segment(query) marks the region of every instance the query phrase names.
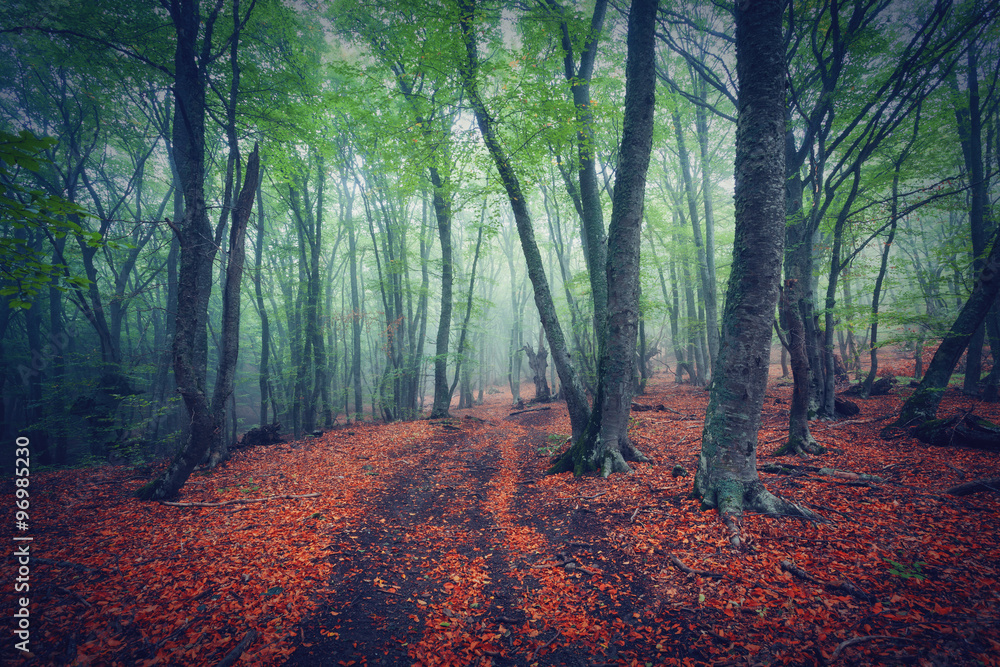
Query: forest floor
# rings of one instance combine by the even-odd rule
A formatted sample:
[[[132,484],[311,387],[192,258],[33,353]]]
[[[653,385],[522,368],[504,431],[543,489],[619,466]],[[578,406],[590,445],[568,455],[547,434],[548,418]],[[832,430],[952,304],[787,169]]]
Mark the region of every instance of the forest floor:
[[[780,462],[800,466],[794,475],[761,473],[769,489],[818,511],[829,524],[748,515],[743,523],[747,544],[734,550],[715,511],[703,512],[690,496],[707,396],[706,391],[658,376],[635,402],[655,409],[634,413],[632,437],[654,462],[608,479],[543,476],[553,451],[563,445],[570,426],[563,405],[512,415],[510,393],[493,394],[482,407],[453,411],[453,419],[385,424],[357,423],[307,440],[239,451],[221,470],[193,475],[179,501],[213,506],[174,506],[136,501],[130,494],[150,476],[124,466],[42,473],[31,476],[30,649],[16,664],[216,665],[239,653],[239,664],[280,665],[814,665],[1000,665],[1000,493],[952,497],[943,491],[963,481],[1000,475],[999,454],[960,448],[933,448],[908,437],[880,441],[877,431],[892,420],[908,390],[859,402],[863,413],[848,420],[813,423],[813,433],[830,451],[809,461],[784,457]],[[780,461],[770,456],[786,434],[790,384],[774,379],[767,390],[760,467]],[[939,416],[967,410],[1000,422],[1000,410],[949,390]],[[882,481],[864,481],[818,472],[819,467],[876,475]],[[0,645],[3,660],[17,656],[9,630]],[[16,579],[14,558],[3,559],[3,581]],[[14,609],[13,585],[3,585],[3,609]],[[13,484],[6,481],[0,501],[13,508]],[[691,474],[673,477],[677,463]]]

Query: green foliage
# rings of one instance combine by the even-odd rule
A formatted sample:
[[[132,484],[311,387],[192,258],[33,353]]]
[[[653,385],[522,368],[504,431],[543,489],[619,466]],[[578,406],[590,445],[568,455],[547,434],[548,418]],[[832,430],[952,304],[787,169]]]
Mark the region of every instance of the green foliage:
[[[56,143],[54,139],[36,137],[25,129],[16,134],[0,131],[0,228],[5,233],[0,239],[0,261],[3,283],[0,287],[0,296],[9,297],[8,307],[14,309],[28,309],[43,288],[54,283],[56,288],[65,291],[70,288],[85,288],[90,283],[86,277],[70,275],[65,265],[51,262],[30,239],[40,233],[50,239],[61,239],[68,235],[75,236],[91,247],[99,247],[103,243],[100,234],[84,230],[76,221],[88,215],[83,208],[63,198],[31,188],[23,182],[25,173],[38,172],[47,161],[41,154]]]
[[[566,442],[568,436],[557,433],[552,433],[547,436],[547,443],[537,449],[538,453],[547,456],[551,456],[558,452]]]
[[[922,573],[923,567],[927,563],[923,561],[915,561],[909,564],[885,558],[884,561],[890,565],[889,574],[905,579],[915,579],[919,581],[926,580],[926,575]]]

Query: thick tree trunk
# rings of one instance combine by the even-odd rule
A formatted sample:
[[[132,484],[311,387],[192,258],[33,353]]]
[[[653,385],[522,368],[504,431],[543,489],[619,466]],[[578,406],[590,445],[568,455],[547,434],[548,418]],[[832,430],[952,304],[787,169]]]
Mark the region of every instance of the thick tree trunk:
[[[639,316],[639,260],[645,185],[652,143],[655,81],[655,22],[658,0],[634,0],[629,13],[627,45],[625,114],[613,200],[612,218],[609,230],[607,260],[608,311],[607,330],[600,360],[598,391],[585,437],[574,439],[574,445],[549,469],[551,473],[573,470],[576,475],[597,470],[605,477],[614,472],[631,472],[627,461],[648,461],[628,438],[628,422],[630,414]]]
[[[757,471],[757,443],[768,373],[773,312],[777,301],[785,223],[784,76],[781,0],[738,0],[736,4],[736,38],[739,96],[735,171],[736,226],[733,261],[722,325],[719,357],[704,426],[698,469],[694,482],[694,494],[702,499],[703,506],[717,508],[731,533],[733,544],[739,544],[739,520],[745,508],[763,512],[808,515],[808,511],[773,496],[763,486]]]

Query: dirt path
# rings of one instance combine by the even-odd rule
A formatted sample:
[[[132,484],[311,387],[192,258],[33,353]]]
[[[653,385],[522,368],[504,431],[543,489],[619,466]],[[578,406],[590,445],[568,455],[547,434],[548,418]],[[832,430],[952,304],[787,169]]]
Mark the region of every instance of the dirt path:
[[[546,457],[540,451],[553,431],[554,415],[541,411],[496,420],[458,419],[438,422],[432,440],[398,447],[388,468],[368,470],[378,480],[364,499],[362,518],[339,534],[330,536],[331,561],[336,564],[328,602],[304,625],[299,646],[287,665],[354,664],[393,665],[440,661],[446,664],[526,664],[545,654],[547,664],[589,664],[593,658],[616,659],[617,647],[596,645],[589,637],[609,635],[592,624],[621,624],[620,617],[632,609],[620,584],[607,585],[605,573],[587,566],[587,557],[604,529],[594,514],[538,488]],[[546,508],[542,512],[524,513],[524,507]]]

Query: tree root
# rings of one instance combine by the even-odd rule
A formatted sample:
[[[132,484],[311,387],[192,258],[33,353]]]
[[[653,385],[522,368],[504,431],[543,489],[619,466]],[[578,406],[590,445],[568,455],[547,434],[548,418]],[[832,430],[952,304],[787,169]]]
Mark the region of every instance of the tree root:
[[[847,581],[829,582],[824,582],[817,579],[788,560],[781,560],[780,567],[794,576],[798,578],[821,586],[827,590],[833,592],[845,592],[857,598],[866,602],[871,602],[871,596],[858,588],[853,584]]]
[[[811,434],[807,433],[806,436],[795,437],[790,434],[788,440],[777,450],[771,455],[776,457],[790,455],[794,454],[802,458],[807,458],[811,455],[814,456],[824,454],[828,450],[816,441]]]
[[[237,645],[219,662],[214,667],[229,667],[237,662],[240,657],[245,651],[257,638],[257,633],[255,629],[251,629]]]
[[[726,574],[708,571],[696,570],[691,568],[686,565],[678,558],[675,555],[671,554],[668,559],[679,569],[686,574],[692,574],[705,577],[721,579],[726,578]]]
[[[788,517],[820,523],[828,523],[826,519],[805,507],[777,496],[768,491],[760,480],[745,482],[734,480],[720,480],[717,484],[717,490],[714,499],[706,496],[703,500],[703,507],[716,507],[723,522],[729,533],[729,540],[733,547],[740,547],[744,541],[741,535],[741,521],[744,511],[750,511],[777,517]]]
[[[596,441],[589,448],[586,443],[587,436],[584,435],[559,457],[546,472],[546,474],[556,474],[572,471],[576,477],[597,470],[604,479],[613,473],[631,473],[632,469],[627,462],[647,462],[651,461],[630,440],[623,438],[618,440],[617,447],[608,445],[601,441],[599,436],[595,436]]]

